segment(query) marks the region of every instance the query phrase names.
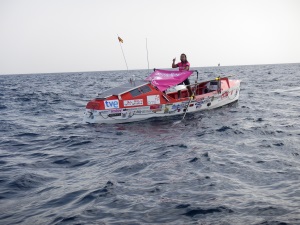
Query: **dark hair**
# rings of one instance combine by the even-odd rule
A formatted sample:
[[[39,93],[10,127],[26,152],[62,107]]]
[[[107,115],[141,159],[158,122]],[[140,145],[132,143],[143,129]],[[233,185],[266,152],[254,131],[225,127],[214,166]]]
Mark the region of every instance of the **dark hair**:
[[[181,56],[184,55],[185,57],[185,63],[189,62],[187,61],[187,57],[186,54],[182,53]]]

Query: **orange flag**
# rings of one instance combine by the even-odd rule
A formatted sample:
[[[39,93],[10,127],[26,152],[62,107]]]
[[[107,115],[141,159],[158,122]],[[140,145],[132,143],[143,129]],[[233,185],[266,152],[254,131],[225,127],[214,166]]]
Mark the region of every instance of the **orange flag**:
[[[123,41],[118,35],[118,38],[119,42],[123,43]]]

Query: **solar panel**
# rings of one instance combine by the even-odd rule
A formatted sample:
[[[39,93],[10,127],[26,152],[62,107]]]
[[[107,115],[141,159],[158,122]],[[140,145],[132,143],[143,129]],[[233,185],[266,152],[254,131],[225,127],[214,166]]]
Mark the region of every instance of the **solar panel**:
[[[97,98],[103,98],[108,97],[114,95],[120,95],[124,93],[134,89],[141,86],[148,84],[148,82],[146,81],[141,80],[137,80],[133,82],[130,82],[126,83],[114,88],[109,89],[103,92],[98,94]]]

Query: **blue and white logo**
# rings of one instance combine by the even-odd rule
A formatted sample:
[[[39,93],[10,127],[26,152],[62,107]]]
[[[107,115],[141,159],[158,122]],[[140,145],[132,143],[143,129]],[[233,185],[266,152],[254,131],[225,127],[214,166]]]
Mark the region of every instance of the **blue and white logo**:
[[[119,101],[117,100],[108,100],[104,101],[105,110],[106,109],[120,108],[119,107]]]

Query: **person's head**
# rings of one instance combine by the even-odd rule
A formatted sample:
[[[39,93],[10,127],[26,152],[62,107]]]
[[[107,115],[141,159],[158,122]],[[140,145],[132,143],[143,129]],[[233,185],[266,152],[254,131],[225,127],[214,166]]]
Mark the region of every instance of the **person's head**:
[[[185,54],[183,54],[185,53],[181,54],[180,58],[181,62],[185,62],[183,63],[187,62],[187,58]]]

